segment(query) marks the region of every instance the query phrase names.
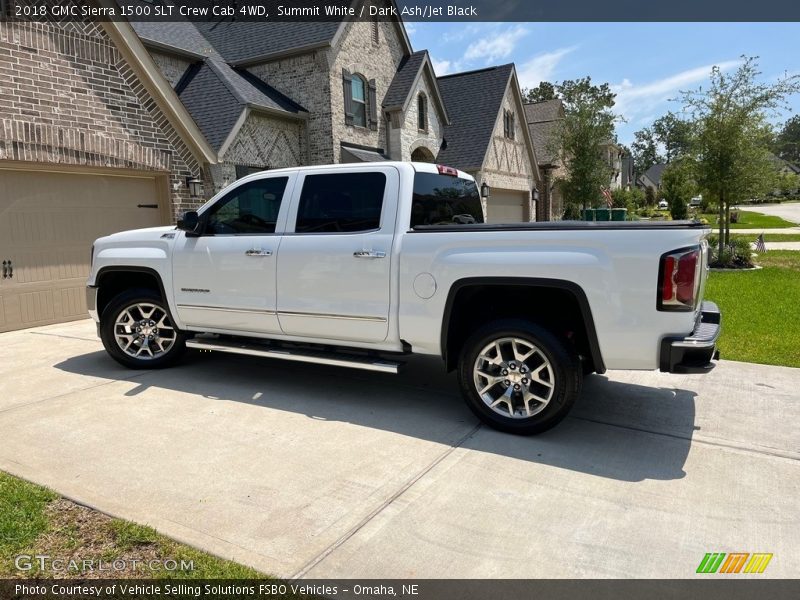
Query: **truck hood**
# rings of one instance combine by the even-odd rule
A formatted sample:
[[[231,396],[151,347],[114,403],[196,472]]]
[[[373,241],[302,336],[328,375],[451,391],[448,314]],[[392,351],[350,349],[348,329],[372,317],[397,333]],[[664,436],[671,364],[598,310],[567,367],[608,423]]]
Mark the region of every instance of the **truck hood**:
[[[177,227],[173,226],[163,226],[124,231],[112,234],[98,239],[95,243],[140,242],[148,242],[158,240],[166,233],[174,233]]]

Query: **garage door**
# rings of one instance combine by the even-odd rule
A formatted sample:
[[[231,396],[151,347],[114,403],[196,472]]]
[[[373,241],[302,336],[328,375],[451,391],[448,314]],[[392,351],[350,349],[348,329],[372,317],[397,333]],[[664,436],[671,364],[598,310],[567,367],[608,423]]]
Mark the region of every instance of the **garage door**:
[[[516,223],[526,221],[526,214],[528,199],[528,194],[524,192],[496,189],[492,189],[490,197],[487,204],[487,221],[490,223]]]
[[[122,176],[0,169],[0,261],[2,265],[0,276],[0,332],[86,317],[85,287],[89,266],[91,244],[96,238],[121,230],[159,225],[162,221],[156,177],[151,176]]]

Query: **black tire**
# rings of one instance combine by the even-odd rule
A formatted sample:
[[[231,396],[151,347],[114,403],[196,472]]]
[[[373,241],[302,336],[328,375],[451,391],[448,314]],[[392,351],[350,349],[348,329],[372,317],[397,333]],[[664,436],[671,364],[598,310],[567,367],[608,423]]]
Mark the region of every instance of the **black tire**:
[[[458,374],[462,395],[468,406],[479,419],[491,427],[505,432],[522,435],[531,435],[543,432],[555,426],[568,414],[580,392],[582,380],[582,368],[580,360],[573,348],[542,327],[528,321],[515,319],[504,319],[492,322],[474,332],[465,343],[459,359]],[[541,354],[550,364],[548,383],[552,383],[552,393],[547,404],[537,413],[529,417],[512,417],[509,410],[501,404],[499,408],[508,412],[508,416],[504,416],[491,407],[481,396],[474,379],[474,369],[481,351],[494,341],[505,338],[516,338],[536,347]],[[490,389],[489,394],[497,394],[508,389],[504,382],[498,382],[496,388]],[[514,395],[514,404],[522,405],[521,395]],[[537,407],[542,406],[538,401],[530,406]],[[537,392],[548,388],[537,386]],[[488,379],[481,383],[488,385]],[[548,391],[538,393],[544,395]]]
[[[138,358],[125,352],[117,342],[115,332],[116,322],[118,318],[125,310],[142,303],[155,306],[166,315],[165,325],[173,327],[167,306],[159,293],[149,289],[133,289],[121,293],[112,299],[101,315],[100,329],[101,339],[106,350],[111,357],[123,366],[134,369],[158,369],[172,365],[185,351],[185,345],[186,335],[174,329],[174,342],[168,348],[166,352],[156,352],[156,357]]]

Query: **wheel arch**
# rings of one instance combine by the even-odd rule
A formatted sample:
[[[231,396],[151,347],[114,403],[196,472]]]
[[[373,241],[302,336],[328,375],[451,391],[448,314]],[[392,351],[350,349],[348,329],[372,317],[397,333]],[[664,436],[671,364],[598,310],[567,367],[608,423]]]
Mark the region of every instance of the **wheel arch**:
[[[114,297],[120,293],[130,289],[143,288],[156,290],[161,296],[174,326],[176,323],[161,275],[156,269],[150,267],[117,265],[109,265],[99,269],[95,278],[95,285],[98,289],[97,306],[98,315],[102,318],[102,313]]]
[[[588,353],[593,363],[594,371],[601,373],[606,372],[589,301],[581,286],[571,281],[557,279],[521,277],[471,277],[455,281],[449,289],[445,305],[442,323],[440,344],[442,357],[449,372],[455,368],[462,345],[472,329],[458,327],[464,317],[459,303],[491,290],[497,292],[501,287],[516,291],[516,296],[540,290],[553,300],[558,297],[571,298],[580,316],[580,324]],[[528,318],[548,328],[548,323],[541,320],[540,316],[521,314],[504,314],[497,317],[509,317]],[[485,323],[487,318],[477,320],[475,326]]]

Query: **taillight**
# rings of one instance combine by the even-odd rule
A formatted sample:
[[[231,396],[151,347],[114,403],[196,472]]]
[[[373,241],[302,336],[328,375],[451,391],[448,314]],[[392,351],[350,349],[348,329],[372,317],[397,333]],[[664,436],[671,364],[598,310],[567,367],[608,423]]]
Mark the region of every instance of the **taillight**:
[[[440,175],[452,176],[457,177],[458,175],[458,170],[455,168],[443,165],[437,165],[437,169]]]
[[[658,309],[664,311],[692,311],[696,306],[701,277],[701,251],[699,247],[694,247],[673,251],[662,255],[659,273]]]

